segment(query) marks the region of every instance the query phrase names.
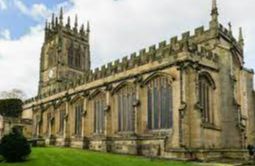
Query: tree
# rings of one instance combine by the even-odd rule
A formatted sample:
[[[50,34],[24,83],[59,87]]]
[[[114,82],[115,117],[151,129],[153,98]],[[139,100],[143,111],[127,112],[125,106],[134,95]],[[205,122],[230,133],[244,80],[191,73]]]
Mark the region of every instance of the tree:
[[[0,115],[10,117],[19,117],[21,115],[22,109],[22,101],[19,99],[3,99],[5,100],[0,100]]]
[[[7,162],[16,162],[25,160],[29,155],[31,152],[31,148],[27,140],[17,128],[13,128],[13,131],[9,134],[4,136],[0,145],[0,153],[4,158]]]
[[[24,100],[26,99],[26,95],[22,90],[18,89],[13,89],[9,91],[4,91],[0,92],[0,99],[10,99],[12,98]]]

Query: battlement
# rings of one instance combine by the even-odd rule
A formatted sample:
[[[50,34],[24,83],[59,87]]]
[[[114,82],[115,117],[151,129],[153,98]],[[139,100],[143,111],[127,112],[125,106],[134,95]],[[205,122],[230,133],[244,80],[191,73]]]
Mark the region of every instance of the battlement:
[[[112,75],[127,71],[146,64],[156,62],[156,61],[161,62],[165,59],[170,58],[172,62],[177,61],[178,54],[184,52],[188,52],[192,57],[196,56],[202,59],[204,58],[215,63],[218,62],[219,56],[216,54],[208,50],[202,46],[194,42],[194,38],[200,35],[204,35],[209,31],[205,31],[203,26],[195,29],[193,37],[190,32],[186,32],[182,34],[180,40],[177,36],[170,38],[169,42],[165,41],[160,42],[156,45],[153,45],[147,48],[142,48],[139,52],[135,52],[128,56],[123,57],[122,59],[118,59],[96,68],[92,70],[83,76],[75,79],[67,84],[61,88],[50,91],[35,98],[29,99],[24,103],[28,103],[32,101],[50,96],[61,92],[66,91],[71,88],[73,88],[98,80],[103,79]]]
[[[232,31],[228,29],[226,29],[221,23],[219,26],[219,31],[220,35],[230,42],[231,43],[232,43],[235,48],[241,53],[242,53],[243,49],[242,36],[239,36],[239,41],[237,41],[235,37],[233,35]],[[238,34],[241,35],[243,34]],[[240,33],[242,33],[241,31]]]

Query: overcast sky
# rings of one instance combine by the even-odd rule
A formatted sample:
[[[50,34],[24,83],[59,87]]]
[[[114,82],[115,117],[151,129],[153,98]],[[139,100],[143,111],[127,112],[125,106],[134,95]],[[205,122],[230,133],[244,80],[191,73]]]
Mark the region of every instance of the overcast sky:
[[[109,0],[22,0],[0,0],[0,82],[0,91],[4,91],[16,88],[23,90],[29,97],[36,95],[38,86],[40,51],[44,37],[43,29],[46,18],[50,18],[51,12],[58,12],[60,6],[64,7],[65,20],[69,14],[73,22],[76,13],[79,17],[79,24],[85,23],[89,20],[91,24],[91,48],[92,68],[97,67],[114,60],[138,51],[151,45],[156,44],[163,40],[168,40],[172,37],[187,31],[193,32],[195,28],[203,25],[208,28],[210,18],[211,0]],[[238,29],[241,25],[244,31],[245,43],[245,55],[246,67],[251,68],[255,68],[255,12],[254,8],[255,4],[254,0],[247,0],[243,1],[237,0],[218,0],[220,22],[227,27],[228,22],[232,22],[234,34],[238,36]]]

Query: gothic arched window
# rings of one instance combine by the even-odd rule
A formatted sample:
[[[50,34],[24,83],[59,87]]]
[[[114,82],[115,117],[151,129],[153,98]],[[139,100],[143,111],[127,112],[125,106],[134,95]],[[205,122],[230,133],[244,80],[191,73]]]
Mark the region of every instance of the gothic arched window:
[[[75,68],[79,68],[80,70],[81,66],[81,55],[80,50],[81,49],[77,48],[75,50]]]
[[[74,66],[73,62],[74,64],[74,51],[73,42],[68,49],[68,65],[72,67],[73,66]]]
[[[117,101],[118,119],[118,130],[121,131],[134,131],[134,110],[133,103],[135,100],[135,88],[131,86],[124,86],[118,91],[116,95],[117,99],[116,101]]]
[[[73,68],[80,69],[81,69],[82,65],[82,60],[80,48],[75,47],[73,43],[72,43],[69,48],[68,51],[68,65]]]
[[[79,136],[81,135],[82,127],[82,116],[83,108],[83,104],[80,103],[76,105],[75,108],[75,135],[79,135]]]
[[[148,128],[151,129],[167,129],[172,128],[173,123],[172,96],[172,88],[168,79],[169,78],[163,77],[156,77],[148,83],[147,87],[147,91],[148,115]]]
[[[47,54],[48,54],[48,67],[51,67],[55,65],[56,61],[56,57],[57,55],[54,49],[52,48],[50,48]]]
[[[98,134],[102,134],[104,133],[105,125],[104,126],[105,120],[105,111],[106,101],[106,97],[103,93],[99,93],[94,99],[93,97],[94,107],[94,133]]]
[[[64,134],[64,124],[66,112],[65,109],[60,109],[59,112],[59,132],[60,134]]]
[[[209,74],[200,74],[199,77],[199,102],[203,115],[203,121],[207,123],[212,123],[212,125],[214,121],[213,104],[212,105],[213,98],[214,83],[213,81]]]
[[[40,127],[39,122],[40,124],[40,115],[36,114],[34,117],[35,119],[33,129],[34,129],[33,134],[34,137],[38,138],[40,134],[39,131],[38,131]]]
[[[46,131],[47,136],[49,137],[51,132],[51,120],[52,116],[51,112],[47,112],[47,118]]]

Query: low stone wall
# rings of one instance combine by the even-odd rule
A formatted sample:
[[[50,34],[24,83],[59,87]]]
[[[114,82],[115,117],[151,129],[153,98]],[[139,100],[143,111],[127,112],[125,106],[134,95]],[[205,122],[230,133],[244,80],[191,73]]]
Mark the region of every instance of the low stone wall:
[[[83,138],[71,138],[70,145],[71,147],[75,148],[79,148],[84,149],[84,143]]]
[[[176,149],[166,149],[164,139],[149,139],[127,138],[115,138],[117,139],[109,138],[103,138],[99,139],[99,138],[94,139],[88,138],[78,138],[80,139],[75,138],[67,139],[57,138],[55,139],[46,139],[45,141],[47,145],[53,145],[65,147],[70,147],[90,150],[122,154],[136,155],[140,155],[153,158],[175,159],[182,160],[199,160],[208,161],[223,158],[236,159],[245,160],[249,158],[247,150],[237,149],[186,149],[182,148]]]
[[[247,150],[241,149],[171,149],[164,152],[164,155],[163,155],[159,157],[170,159],[179,159],[198,160],[208,161],[215,160],[224,158],[227,159],[232,159],[245,160],[249,159],[249,155]]]
[[[59,147],[65,146],[65,139],[63,138],[56,138],[56,142],[55,145],[57,146],[61,146]]]
[[[127,140],[113,140],[108,142],[108,151],[110,152],[124,154],[129,154],[136,155],[137,153],[137,141],[135,140],[125,139]]]
[[[28,141],[30,144],[31,145],[34,147],[45,147],[46,145],[46,141],[45,140],[41,138],[36,138],[38,139],[29,139]]]
[[[49,137],[51,138],[46,138],[45,141],[46,145],[56,145],[56,138],[54,137]]]
[[[96,140],[92,141],[89,142],[89,150],[100,151],[106,152],[107,150],[106,140],[104,139],[100,140]]]

